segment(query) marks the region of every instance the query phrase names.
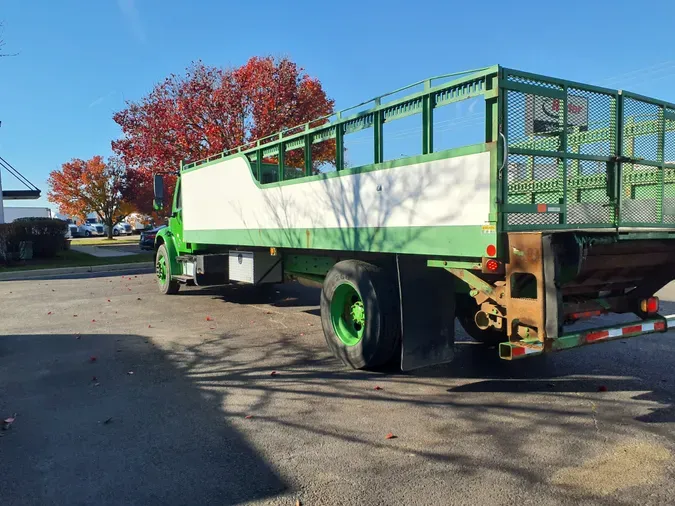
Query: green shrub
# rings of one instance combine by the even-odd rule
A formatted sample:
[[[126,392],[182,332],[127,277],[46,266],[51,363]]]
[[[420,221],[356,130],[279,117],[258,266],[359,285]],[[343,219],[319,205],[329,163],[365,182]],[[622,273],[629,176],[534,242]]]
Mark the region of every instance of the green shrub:
[[[37,258],[52,258],[60,251],[64,249],[64,238],[67,231],[67,223],[61,220],[48,218],[20,218],[11,223],[5,224],[0,224],[0,260],[9,261],[18,257],[21,242],[28,241],[32,242],[33,256]]]

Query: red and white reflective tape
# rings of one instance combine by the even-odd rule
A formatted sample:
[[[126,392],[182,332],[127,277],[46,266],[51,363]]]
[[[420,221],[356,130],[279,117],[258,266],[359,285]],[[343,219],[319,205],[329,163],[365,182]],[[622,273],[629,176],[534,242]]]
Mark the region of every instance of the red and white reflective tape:
[[[632,324],[625,326],[616,328],[590,332],[584,336],[584,340],[588,343],[591,343],[606,339],[619,338],[625,336],[631,336],[645,333],[665,331],[667,327],[666,321],[657,321],[655,322],[651,322],[639,324]]]
[[[671,315],[665,316],[665,318],[667,322],[667,327],[670,328],[675,327],[675,314]]]
[[[533,348],[529,347],[515,346],[511,346],[511,357],[515,358],[523,356],[537,354],[541,354],[543,350],[541,347]]]

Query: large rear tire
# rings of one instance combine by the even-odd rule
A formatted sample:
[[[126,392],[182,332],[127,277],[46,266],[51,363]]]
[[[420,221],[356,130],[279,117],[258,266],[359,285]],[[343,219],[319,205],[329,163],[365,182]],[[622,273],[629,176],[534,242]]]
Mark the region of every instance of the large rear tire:
[[[394,276],[388,274],[384,269],[361,261],[347,260],[338,263],[329,271],[323,283],[320,306],[322,326],[327,343],[333,354],[353,369],[374,369],[387,363],[392,359],[400,340],[400,319],[398,299],[398,291]]]
[[[158,247],[155,261],[156,273],[159,290],[163,294],[167,295],[176,294],[181,286],[178,281],[172,279],[171,264],[169,256],[165,245],[163,244]]]

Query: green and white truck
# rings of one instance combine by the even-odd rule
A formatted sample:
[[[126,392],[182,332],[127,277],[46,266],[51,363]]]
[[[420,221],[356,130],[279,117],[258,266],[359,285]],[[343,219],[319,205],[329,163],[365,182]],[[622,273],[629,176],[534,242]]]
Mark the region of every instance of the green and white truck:
[[[234,282],[260,285],[298,279],[320,284],[321,321],[326,340],[333,353],[352,368],[372,368],[395,362],[404,370],[453,360],[456,319],[475,340],[498,346],[500,358],[509,360],[645,334],[667,332],[673,320],[659,314],[659,301],[653,294],[675,278],[675,104],[634,94],[494,66],[426,80],[347,110],[255,141],[204,160],[181,163],[167,227],[156,236],[156,272],[160,291],[175,295],[182,284],[221,285]],[[480,142],[448,148],[437,143],[437,118],[445,107],[455,107],[467,101],[481,105]],[[395,147],[401,136],[387,137],[389,123],[414,116],[420,135],[417,155],[386,159],[385,147]],[[355,166],[344,161],[349,137],[365,130],[371,135],[368,148],[373,163]],[[599,327],[576,324],[609,313],[633,313],[630,323]],[[162,175],[155,175],[155,208],[164,207]],[[317,171],[317,157],[332,151],[332,171]]]

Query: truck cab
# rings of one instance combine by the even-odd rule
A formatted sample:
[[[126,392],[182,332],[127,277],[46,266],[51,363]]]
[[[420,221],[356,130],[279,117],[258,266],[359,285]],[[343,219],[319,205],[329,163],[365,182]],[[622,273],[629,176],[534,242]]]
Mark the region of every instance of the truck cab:
[[[79,235],[86,237],[97,236],[103,236],[105,232],[104,225],[100,223],[95,219],[88,218],[86,222],[82,224],[78,227],[78,231]]]

